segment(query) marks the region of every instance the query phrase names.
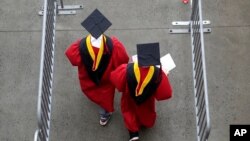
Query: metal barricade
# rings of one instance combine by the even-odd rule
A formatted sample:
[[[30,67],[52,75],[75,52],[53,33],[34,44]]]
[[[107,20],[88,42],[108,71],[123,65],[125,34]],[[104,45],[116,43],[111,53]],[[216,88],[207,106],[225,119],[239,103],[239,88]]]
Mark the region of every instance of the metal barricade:
[[[38,128],[36,132],[34,137],[34,141],[48,141],[49,139],[50,122],[51,112],[51,105],[52,91],[53,71],[54,61],[55,39],[55,34],[56,12],[56,7],[57,5],[56,0],[44,0],[44,6],[42,35],[41,52],[40,73],[39,79],[38,100],[37,119],[38,117]]]
[[[197,136],[197,140],[200,141],[207,141],[210,133],[211,128],[210,121],[209,109],[208,94],[207,82],[206,73],[205,49],[204,46],[204,33],[209,33],[211,32],[211,28],[204,28],[203,25],[211,24],[210,23],[210,21],[206,20],[203,21],[202,12],[202,0],[192,0],[191,2],[192,10],[191,17],[190,21],[176,21],[172,22],[173,25],[184,26],[188,26],[188,28],[182,29],[171,29],[168,31],[172,34],[177,33],[191,33],[192,58],[193,74],[194,90],[196,118]]]
[[[204,45],[203,24],[202,9],[201,0],[193,0],[192,6],[192,10],[190,27],[191,31],[192,51],[193,73],[194,87],[195,101],[196,117],[197,133],[197,137],[198,141],[205,141],[208,139],[210,132],[210,117],[209,113],[208,96],[208,95],[206,72],[205,50]]]
[[[81,9],[84,7],[81,5],[70,5],[64,6],[63,4],[63,0],[60,0],[60,6],[58,5],[58,1],[56,0],[44,0],[44,4],[43,9],[39,11],[38,15],[43,15],[42,40],[41,47],[41,53],[40,72],[39,76],[38,99],[37,112],[38,124],[38,128],[35,133],[34,137],[34,141],[49,141],[50,124],[51,114],[52,91],[53,75],[54,58],[55,46],[55,32],[56,20],[56,16],[62,14],[70,15],[72,14],[76,14],[75,8],[76,9]]]
[[[76,9],[81,9],[84,7],[81,5],[68,5],[64,6],[63,4],[63,0],[60,0],[60,6],[58,5],[58,1],[56,0],[44,0],[44,4],[43,9],[39,11],[38,15],[43,15],[42,40],[41,47],[41,53],[40,72],[39,76],[38,99],[37,112],[38,124],[38,128],[35,133],[34,137],[34,141],[49,141],[50,124],[51,114],[52,91],[53,75],[54,58],[55,46],[55,32],[56,20],[56,16],[62,14],[70,15],[72,14],[76,14],[75,8]]]

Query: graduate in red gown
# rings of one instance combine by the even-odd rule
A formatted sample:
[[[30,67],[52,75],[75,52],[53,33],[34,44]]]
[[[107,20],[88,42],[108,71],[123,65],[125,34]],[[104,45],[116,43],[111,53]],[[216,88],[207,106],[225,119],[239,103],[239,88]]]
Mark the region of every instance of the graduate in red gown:
[[[100,13],[97,9],[91,14],[81,23],[84,28],[91,33],[86,38],[79,39],[74,42],[66,49],[65,53],[72,65],[78,67],[78,76],[80,81],[80,85],[83,92],[89,99],[95,103],[100,106],[100,124],[104,126],[110,120],[111,114],[114,110],[114,99],[115,87],[110,81],[110,73],[116,68],[120,65],[124,63],[128,63],[129,58],[123,45],[116,37],[110,37],[102,33],[112,24]]]
[[[133,63],[125,64],[118,67],[115,71],[111,72],[110,78],[112,82],[121,93],[122,91],[121,106],[122,113],[127,130],[128,129],[130,136],[130,141],[134,141],[139,140],[139,131],[141,126],[146,127],[152,127],[154,124],[156,119],[155,104],[155,100],[164,100],[169,99],[172,95],[172,89],[170,83],[166,74],[162,71],[160,63],[159,43],[152,43],[148,44],[138,44],[137,47],[138,61]]]

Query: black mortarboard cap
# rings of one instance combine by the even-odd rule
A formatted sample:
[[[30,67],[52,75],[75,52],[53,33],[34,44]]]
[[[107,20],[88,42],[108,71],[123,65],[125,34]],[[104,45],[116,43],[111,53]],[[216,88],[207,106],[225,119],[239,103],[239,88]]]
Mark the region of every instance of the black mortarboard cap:
[[[81,24],[91,35],[97,39],[100,35],[104,33],[112,24],[98,9],[95,9]]]
[[[137,44],[137,48],[138,62],[139,66],[147,66],[158,65],[162,64],[160,62],[160,56],[159,43],[149,43],[147,44]]]

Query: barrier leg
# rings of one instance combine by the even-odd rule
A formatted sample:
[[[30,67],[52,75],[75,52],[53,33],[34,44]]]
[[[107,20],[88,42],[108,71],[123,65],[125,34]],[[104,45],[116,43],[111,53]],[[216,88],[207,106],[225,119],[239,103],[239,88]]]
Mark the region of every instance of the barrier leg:
[[[60,0],[60,2],[57,1],[57,13],[59,15],[74,15],[76,14],[76,10],[83,9],[83,5],[64,5],[63,0]],[[37,13],[41,16],[42,16],[44,12],[43,7],[42,10],[41,10]],[[60,4],[59,6],[58,4],[59,2]]]

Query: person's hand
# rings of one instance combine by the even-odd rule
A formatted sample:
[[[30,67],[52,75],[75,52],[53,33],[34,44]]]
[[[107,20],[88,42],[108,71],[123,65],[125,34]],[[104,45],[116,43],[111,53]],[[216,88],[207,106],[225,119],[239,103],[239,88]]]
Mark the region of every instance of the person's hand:
[[[162,68],[163,72],[167,75],[169,74],[169,71],[166,69]]]

